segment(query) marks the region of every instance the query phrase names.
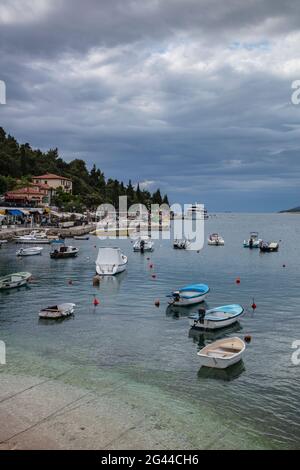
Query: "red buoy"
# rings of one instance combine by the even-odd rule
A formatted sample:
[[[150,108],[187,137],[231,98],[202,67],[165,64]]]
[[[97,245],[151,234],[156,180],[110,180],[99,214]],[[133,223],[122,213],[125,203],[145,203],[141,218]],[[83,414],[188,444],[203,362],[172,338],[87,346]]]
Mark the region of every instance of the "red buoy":
[[[95,307],[99,306],[100,305],[100,301],[95,297],[93,303]]]
[[[255,310],[257,309],[257,306],[254,300],[253,298],[253,300],[252,309]]]
[[[155,303],[155,305],[158,309],[160,306],[160,300],[156,300]]]
[[[241,283],[241,279],[239,278],[236,279],[236,284],[240,284]]]

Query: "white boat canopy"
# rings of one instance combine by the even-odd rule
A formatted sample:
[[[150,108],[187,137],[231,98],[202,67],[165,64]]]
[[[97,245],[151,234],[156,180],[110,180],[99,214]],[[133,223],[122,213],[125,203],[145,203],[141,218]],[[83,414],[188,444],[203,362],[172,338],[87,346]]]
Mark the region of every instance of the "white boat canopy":
[[[124,263],[124,259],[122,257],[122,253],[120,249],[121,248],[116,248],[104,247],[99,249],[98,255],[97,259],[96,264],[101,265],[120,265]]]

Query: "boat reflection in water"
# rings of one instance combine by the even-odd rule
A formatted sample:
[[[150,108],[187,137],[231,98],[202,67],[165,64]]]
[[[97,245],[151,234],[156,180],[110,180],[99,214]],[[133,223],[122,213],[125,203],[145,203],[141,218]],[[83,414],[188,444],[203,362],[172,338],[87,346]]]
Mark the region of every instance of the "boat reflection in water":
[[[242,331],[242,326],[238,323],[229,326],[218,330],[200,330],[192,327],[189,331],[189,338],[192,338],[194,343],[198,345],[198,350],[202,349],[210,343],[216,341],[234,333]]]
[[[177,319],[181,317],[187,317],[193,313],[195,312],[195,305],[187,306],[181,306],[179,307],[169,304],[166,310],[166,315],[169,316],[174,317],[172,318]],[[204,308],[207,309],[208,305],[204,302],[200,305]]]
[[[100,278],[100,284],[96,287],[100,290],[106,291],[105,292],[105,294],[110,295],[114,295],[118,294],[120,290],[121,284],[123,281],[127,276],[127,271],[123,271],[117,276],[99,276]]]
[[[197,375],[199,380],[208,379],[220,380],[227,381],[232,381],[240,377],[242,373],[246,370],[243,360],[240,360],[239,362],[225,369],[219,369],[207,367],[201,367]]]

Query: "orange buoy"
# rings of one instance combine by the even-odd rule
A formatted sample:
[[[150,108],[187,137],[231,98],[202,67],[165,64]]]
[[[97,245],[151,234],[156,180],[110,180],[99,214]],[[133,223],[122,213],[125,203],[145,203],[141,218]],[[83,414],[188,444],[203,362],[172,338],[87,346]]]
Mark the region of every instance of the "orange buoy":
[[[248,344],[250,344],[252,340],[252,337],[250,335],[246,335],[244,338],[244,341]]]

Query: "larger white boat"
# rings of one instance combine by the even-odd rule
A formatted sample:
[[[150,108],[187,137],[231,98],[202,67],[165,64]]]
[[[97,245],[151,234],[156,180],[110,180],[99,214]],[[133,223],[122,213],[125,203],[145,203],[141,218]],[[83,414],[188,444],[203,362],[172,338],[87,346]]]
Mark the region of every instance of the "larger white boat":
[[[51,241],[47,236],[46,232],[41,232],[34,230],[28,235],[21,236],[17,237],[14,238],[14,241],[19,244],[50,244]]]
[[[122,272],[126,270],[128,259],[121,251],[120,248],[103,247],[99,249],[98,256],[96,262],[96,271],[98,275],[103,276],[113,276]]]
[[[201,365],[204,366],[213,368],[224,369],[240,361],[246,348],[244,341],[237,337],[232,338],[227,338],[219,340],[207,346],[198,352],[198,355],[201,361]]]

